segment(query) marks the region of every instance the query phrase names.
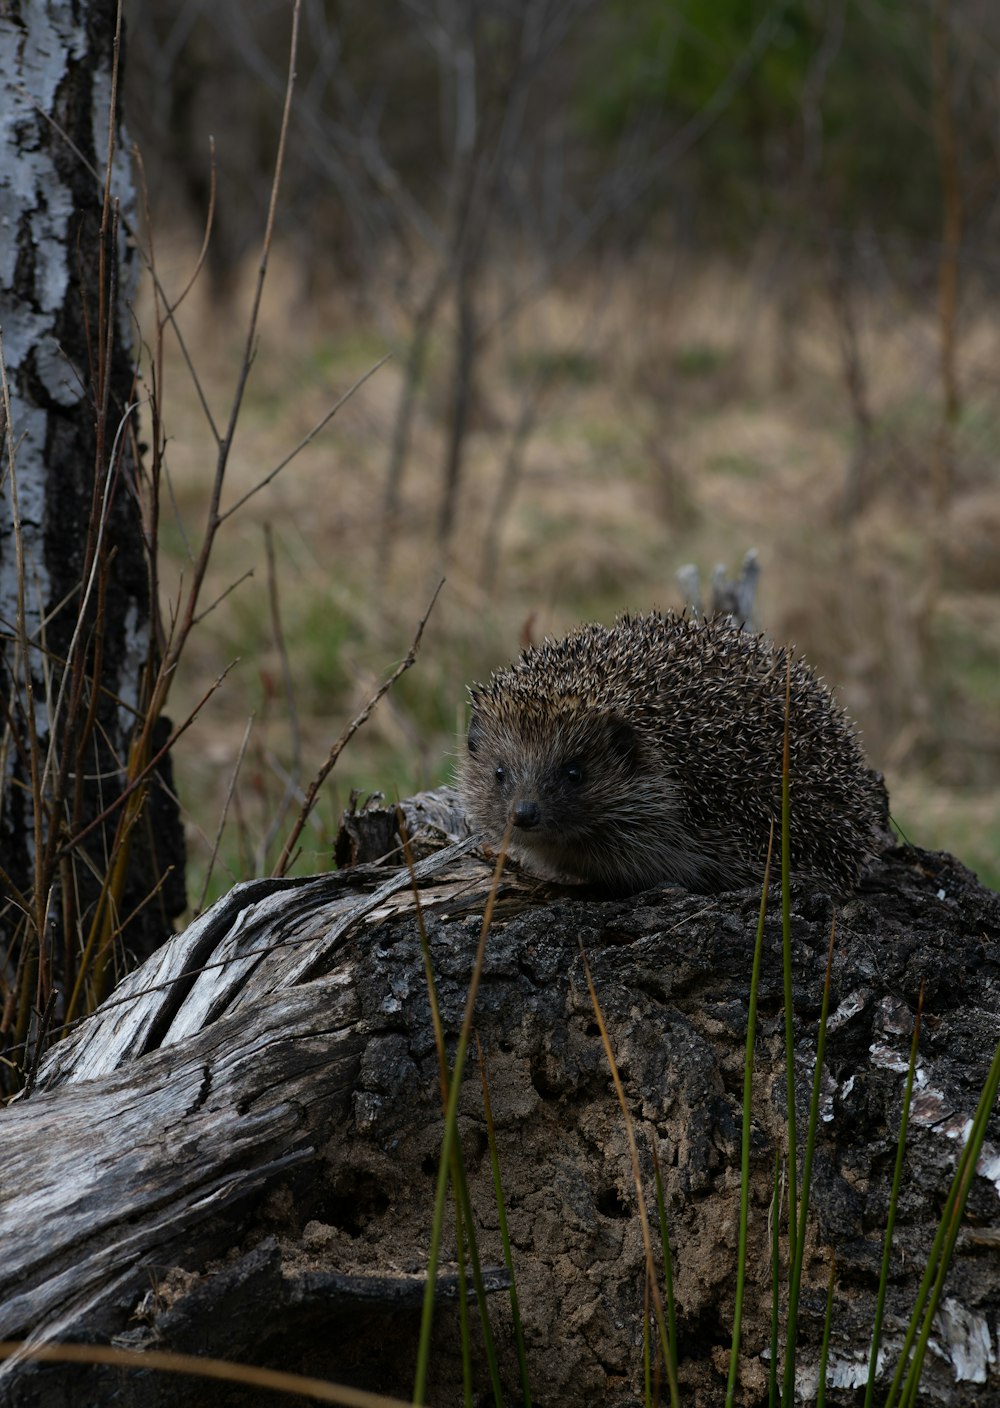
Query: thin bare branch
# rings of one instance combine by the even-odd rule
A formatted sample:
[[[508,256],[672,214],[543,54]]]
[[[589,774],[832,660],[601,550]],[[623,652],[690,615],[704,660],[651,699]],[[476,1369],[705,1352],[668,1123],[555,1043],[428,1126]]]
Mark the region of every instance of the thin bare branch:
[[[181,292],[169,307],[168,312],[171,319],[184,301],[195,284],[203,268],[209,249],[214,220],[217,191],[217,177],[215,143],[214,137],[209,135],[209,155],[210,163],[208,208],[206,213],[205,226],[202,243],[192,274]]]
[[[294,0],[288,71],[279,136],[265,229],[244,349],[244,353],[233,398],[228,425],[220,457],[220,469],[224,469],[225,460],[230,450],[254,353],[260,308],[269,261],[280,186],[283,170],[295,80],[301,0]],[[221,493],[222,473],[217,475],[217,490]],[[216,513],[219,499],[213,495]]]
[[[202,611],[192,619],[192,626],[199,624],[244,582],[255,575],[254,568],[249,568],[233,582]]]
[[[233,660],[203,695],[183,723],[173,730],[167,741],[162,745],[110,805],[97,815],[81,830],[76,832],[57,852],[57,857],[67,854],[78,846],[82,840],[100,826],[123,805],[126,800],[144,783],[181,736],[186,732],[207,702],[223,682],[237,661]]]
[[[87,580],[79,607],[72,637],[67,651],[65,666],[61,673],[58,694],[50,714],[50,747],[48,751],[42,776],[42,789],[47,789],[54,760],[54,751],[67,690],[73,683],[73,665],[82,635],[88,624],[88,605],[96,585],[101,564],[101,552],[109,511],[112,483],[125,427],[139,403],[134,401],[125,410],[118,427],[110,456],[97,514],[96,537]]]
[[[308,446],[344,405],[393,355],[391,350],[365,372],[339,399],[295,447],[260,481],[242,496],[224,512],[219,515],[218,521],[220,526],[257,493],[271,483],[274,479],[302,450]]]
[[[301,0],[294,0],[287,83],[266,224],[243,356],[231,405],[226,433],[220,441],[202,542],[194,566],[188,594],[177,624],[176,636],[164,658],[164,667],[157,680],[150,713],[155,717],[162,710],[168,694],[172,668],[179,658],[195,620],[197,605],[221,520],[220,501],[231,447],[252,362],[259,312],[268,265],[278,196],[283,169],[295,76]]]
[[[223,806],[203,885],[194,912],[195,917],[201,913],[204,906],[228,817],[238,778],[245,756],[255,719],[255,715],[251,714],[247,723],[230,780]]]
[[[294,683],[281,619],[279,591],[271,525],[265,523],[264,528],[268,576],[268,591],[273,637],[280,663],[291,738],[291,757],[289,770],[284,771],[282,797],[272,812],[270,822],[258,847],[258,863],[254,871],[263,870],[271,846],[284,825],[286,817],[294,799],[302,793],[300,781],[302,760],[301,731],[295,696]]]
[[[419,624],[407,655],[383,683],[361,711],[336,740],[325,762],[310,785],[302,808],[272,873],[278,877],[286,873],[296,844],[314,807],[321,786],[334,767],[344,748],[357,731],[364,725],[379,702],[395,683],[415,662],[425,627],[444,584],[444,578],[439,583]]]

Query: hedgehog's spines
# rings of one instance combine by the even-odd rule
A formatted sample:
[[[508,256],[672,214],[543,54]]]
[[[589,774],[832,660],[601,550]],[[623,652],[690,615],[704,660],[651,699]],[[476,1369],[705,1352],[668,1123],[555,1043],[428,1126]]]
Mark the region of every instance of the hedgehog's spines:
[[[516,837],[519,854],[551,871],[631,890],[664,878],[711,888],[760,878],[771,818],[779,816],[787,650],[723,622],[696,622],[683,615],[622,616],[612,627],[585,625],[561,641],[547,639],[473,689],[472,749],[459,774],[470,818],[497,839],[516,798],[530,795],[533,804],[521,814],[539,819]],[[792,851],[795,868],[841,890],[850,888],[871,855],[882,806],[881,788],[865,764],[853,727],[822,682],[801,659],[791,656]],[[567,748],[580,754],[587,783],[570,791],[559,780]],[[496,785],[500,757],[507,791]],[[620,746],[627,728],[631,745]]]

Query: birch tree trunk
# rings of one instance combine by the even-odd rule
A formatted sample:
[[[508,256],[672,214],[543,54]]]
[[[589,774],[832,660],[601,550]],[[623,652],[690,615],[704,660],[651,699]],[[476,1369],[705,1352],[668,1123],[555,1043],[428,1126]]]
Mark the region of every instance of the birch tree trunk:
[[[33,1017],[54,990],[57,1017],[82,966],[100,990],[110,980],[122,943],[144,956],[162,940],[183,904],[183,840],[175,805],[166,797],[164,761],[155,786],[133,790],[127,815],[120,802],[128,771],[133,778],[168,736],[165,720],[145,736],[145,758],[134,756],[157,650],[151,619],[151,554],[143,518],[142,468],[136,438],[139,400],[132,340],[136,252],[129,236],[134,193],[117,103],[120,20],[114,0],[16,2],[0,9],[0,320],[5,376],[0,505],[0,679],[4,705],[0,826],[0,949],[10,956],[0,978],[10,999],[1,1034],[17,1065],[23,1065]],[[134,914],[173,865],[173,873],[135,918]]]

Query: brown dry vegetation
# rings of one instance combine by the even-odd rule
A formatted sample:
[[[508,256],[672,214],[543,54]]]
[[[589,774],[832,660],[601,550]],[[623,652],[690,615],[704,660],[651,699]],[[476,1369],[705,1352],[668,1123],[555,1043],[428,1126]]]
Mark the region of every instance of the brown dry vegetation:
[[[489,346],[478,385],[455,539],[446,558],[434,538],[444,451],[447,347],[432,344],[403,491],[403,515],[390,553],[380,532],[382,495],[401,374],[398,357],[375,374],[303,453],[223,527],[204,600],[211,601],[249,570],[254,572],[208,616],[190,644],[173,706],[180,717],[233,658],[240,661],[175,752],[177,784],[189,823],[191,897],[196,897],[249,715],[256,718],[234,798],[214,892],[273,862],[281,836],[265,856],[261,845],[287,785],[293,733],[269,603],[264,527],[273,531],[280,613],[301,736],[300,782],[308,782],[340,730],[405,652],[440,575],[448,582],[430,621],[418,661],[343,754],[304,842],[299,870],[326,869],[335,820],[353,788],[403,795],[446,779],[463,713],[464,686],[534,638],[627,609],[682,604],[674,573],[684,563],[737,565],[750,546],[763,561],[758,623],[776,638],[792,640],[833,684],[860,723],[872,763],[886,771],[896,819],[915,842],[952,849],[990,883],[1000,885],[1000,502],[995,460],[1000,439],[1000,330],[987,299],[970,300],[961,325],[960,368],[966,401],[957,434],[957,478],[947,517],[932,513],[932,466],[941,390],[932,292],[923,308],[885,291],[859,291],[854,312],[873,426],[868,504],[852,522],[843,515],[845,484],[855,431],[824,269],[790,267],[765,243],[748,264],[648,249],[594,265],[533,299]],[[341,290],[318,297],[299,267],[277,255],[266,291],[260,343],[230,463],[224,507],[265,476],[400,333]],[[184,569],[184,536],[203,515],[215,456],[177,348],[169,344],[164,401],[174,515],[164,509],[165,587]],[[243,297],[222,314],[197,286],[181,315],[209,400],[222,407],[239,363]],[[516,419],[540,376],[545,382],[517,490],[498,523],[495,500]],[[185,283],[195,255],[179,241],[158,262],[167,288]],[[927,577],[935,540],[944,550],[940,586]],[[518,270],[495,273],[498,308]],[[499,545],[495,582],[483,580],[490,546]]]

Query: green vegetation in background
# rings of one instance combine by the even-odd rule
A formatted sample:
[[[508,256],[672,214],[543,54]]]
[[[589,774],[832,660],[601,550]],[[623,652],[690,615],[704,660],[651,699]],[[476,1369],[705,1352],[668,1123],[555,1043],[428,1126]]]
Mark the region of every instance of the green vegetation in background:
[[[510,357],[508,363],[509,374],[514,383],[530,385],[539,382],[552,385],[562,383],[578,386],[589,386],[598,381],[601,369],[596,358],[586,350],[570,346],[566,347],[542,347],[520,351]]]
[[[703,343],[691,343],[678,349],[673,358],[672,365],[673,370],[678,376],[691,380],[695,380],[712,376],[722,370],[731,359],[730,350]]]
[[[759,0],[678,0],[668,8],[658,0],[619,0],[602,11],[602,21],[581,31],[582,64],[576,102],[584,131],[603,144],[620,141],[640,112],[662,125],[664,153],[687,124],[709,119],[688,162],[665,179],[694,189],[701,209],[700,230],[724,241],[744,234],[746,226],[801,200],[804,215],[853,223],[865,219],[884,229],[934,236],[941,227],[937,156],[929,129],[932,97],[930,18],[926,8],[891,0],[872,6],[847,4],[841,35],[826,8],[793,1],[779,8]],[[970,83],[963,92],[963,142],[973,154],[989,140],[986,101]]]

